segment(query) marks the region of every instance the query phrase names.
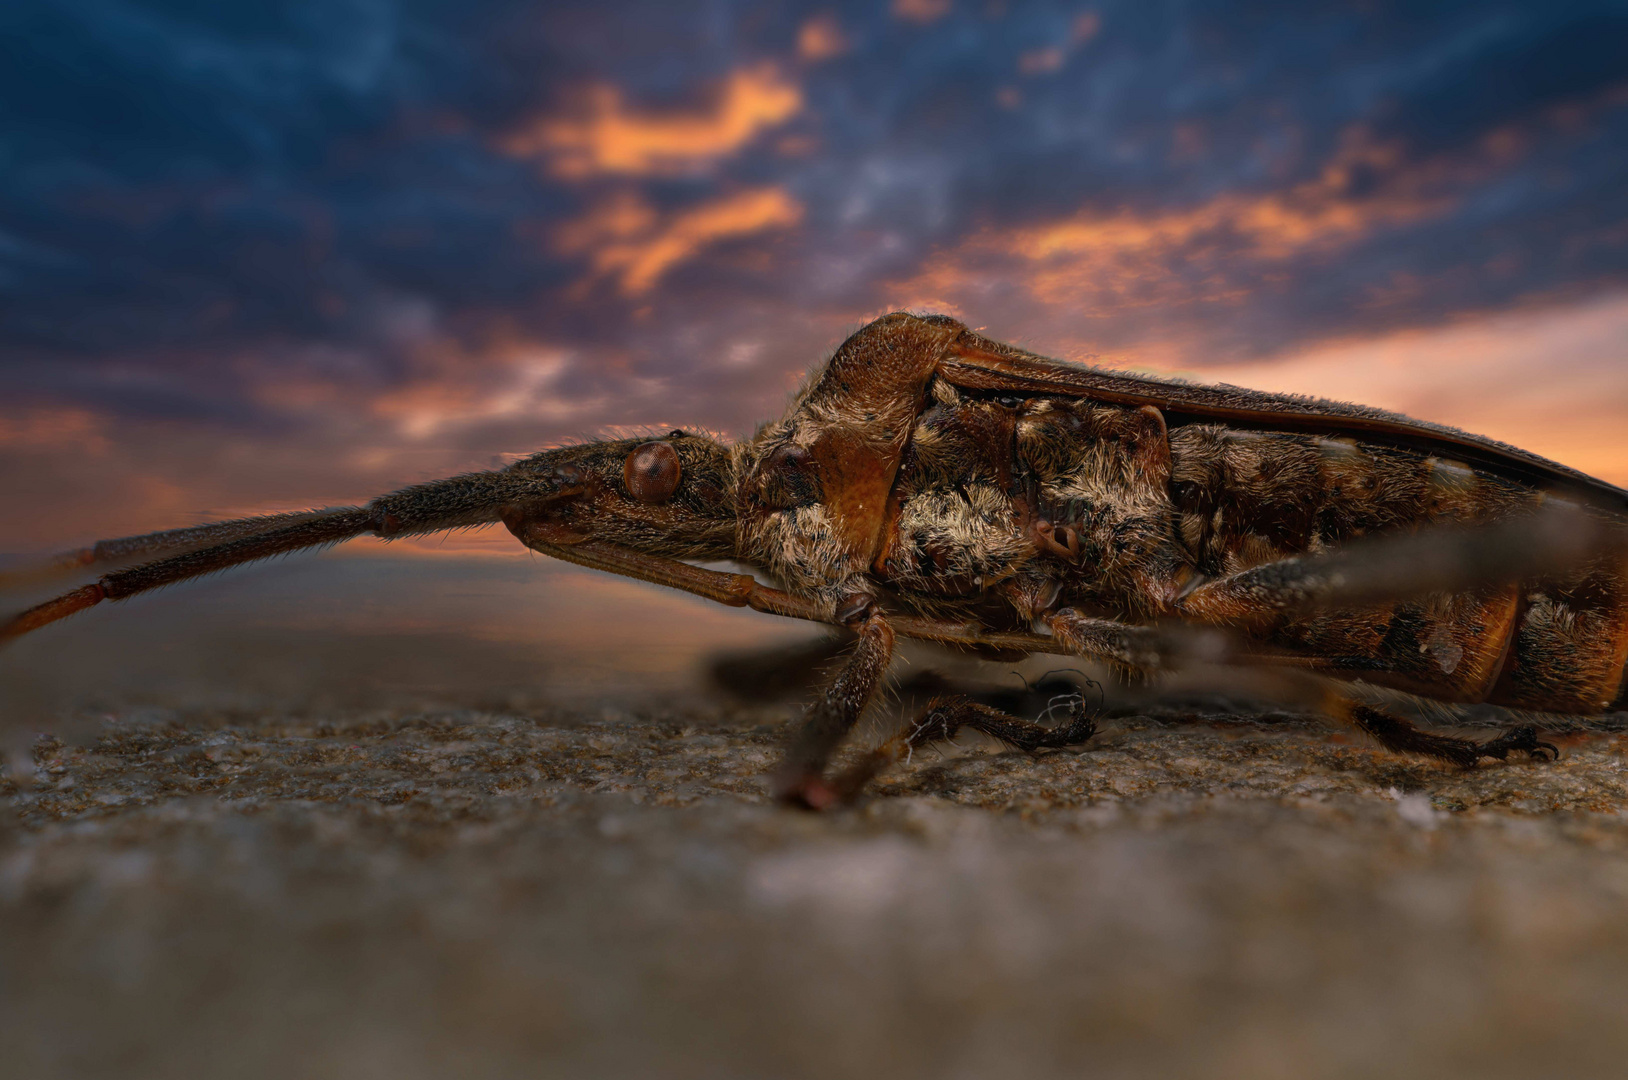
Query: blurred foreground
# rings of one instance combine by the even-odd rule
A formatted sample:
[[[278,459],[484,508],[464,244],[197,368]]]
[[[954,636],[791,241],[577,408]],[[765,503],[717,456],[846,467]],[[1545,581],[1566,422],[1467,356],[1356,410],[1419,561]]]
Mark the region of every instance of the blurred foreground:
[[[1628,789],[1619,734],[1564,736],[1558,765],[1488,765],[1468,775],[1394,757],[1304,720],[1183,710],[1113,715],[1086,749],[1031,758],[986,747],[916,758],[856,809],[815,817],[769,805],[761,782],[793,704],[725,704],[694,676],[710,650],[809,637],[808,629],[591,579],[551,563],[452,568],[334,557],[216,580],[70,623],[5,655],[5,676],[41,718],[13,729],[12,747],[33,764],[0,790],[0,1057],[7,1075],[38,1077],[357,1077],[533,1076],[818,1077],[1182,1076],[1269,1077],[1618,1075],[1628,1044]]]

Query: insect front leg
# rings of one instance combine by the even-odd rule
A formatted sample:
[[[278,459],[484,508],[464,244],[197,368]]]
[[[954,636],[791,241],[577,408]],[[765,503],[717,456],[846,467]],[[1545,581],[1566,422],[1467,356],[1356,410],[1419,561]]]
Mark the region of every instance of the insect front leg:
[[[831,755],[856,724],[881,681],[893,656],[895,634],[885,617],[873,611],[857,628],[858,642],[844,665],[810,707],[790,740],[774,781],[775,794],[782,802],[821,810],[840,800],[840,793],[823,776]]]

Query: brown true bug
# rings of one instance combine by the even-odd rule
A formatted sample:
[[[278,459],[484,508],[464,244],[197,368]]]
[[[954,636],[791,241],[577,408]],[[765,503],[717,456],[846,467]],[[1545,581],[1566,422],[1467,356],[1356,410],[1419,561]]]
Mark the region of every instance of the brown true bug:
[[[1621,705],[1628,648],[1628,581],[1621,556],[1628,493],[1544,459],[1477,436],[1360,406],[1146,378],[1053,361],[986,339],[949,317],[892,313],[855,332],[813,376],[786,415],[737,445],[685,431],[547,450],[503,469],[412,486],[362,506],[240,520],[100,543],[58,561],[76,567],[149,558],[17,615],[0,628],[0,638],[18,635],[93,605],[260,558],[368,534],[390,538],[502,521],[526,547],[578,564],[686,591],[726,604],[852,628],[858,643],[792,734],[774,783],[783,800],[815,807],[841,800],[910,748],[972,728],[1022,748],[1060,747],[1089,740],[1094,725],[1082,709],[1058,729],[1014,718],[960,697],[939,698],[901,734],[840,775],[828,776],[829,760],[876,692],[899,634],[980,649],[1081,655],[1134,671],[1173,667],[1199,647],[1230,660],[1295,667],[1323,678],[1359,679],[1450,702],[1485,702],[1544,712],[1599,713]],[[1431,733],[1342,692],[1327,694],[1323,708],[1391,748],[1470,766],[1485,757],[1558,755],[1526,725],[1483,743]],[[698,567],[684,560],[744,562],[777,583]]]

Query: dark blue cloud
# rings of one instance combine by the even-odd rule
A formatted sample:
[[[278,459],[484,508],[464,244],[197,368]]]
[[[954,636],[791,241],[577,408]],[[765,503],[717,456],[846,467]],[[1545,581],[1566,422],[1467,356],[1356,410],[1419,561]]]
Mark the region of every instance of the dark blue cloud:
[[[12,154],[25,158],[29,173],[82,170],[132,183],[313,164],[335,139],[372,127],[388,114],[392,97],[403,89],[399,13],[393,4],[363,0],[335,0],[318,4],[214,4],[203,2],[140,3],[117,0],[18,0],[0,13],[0,31],[9,45],[0,78],[0,108]]]
[[[421,345],[428,336],[477,357],[501,340],[535,338],[574,356],[560,390],[601,401],[599,420],[625,419],[603,400],[631,375],[668,379],[708,423],[739,423],[729,393],[759,403],[837,327],[893,301],[896,284],[985,230],[1014,229],[1079,213],[1175,214],[1227,196],[1266,197],[1318,182],[1357,139],[1385,152],[1352,158],[1326,196],[1355,203],[1438,196],[1443,208],[1387,222],[1338,246],[1261,261],[1220,241],[1167,267],[1171,279],[1246,295],[1228,307],[1151,309],[1101,330],[1123,345],[1155,322],[1210,333],[1222,354],[1260,353],[1389,321],[1399,326],[1619,282],[1628,268],[1623,55],[1628,55],[1628,13],[1621,4],[962,3],[925,25],[892,17],[882,6],[349,0],[225,3],[190,0],[14,0],[0,13],[0,376],[12,398],[78,402],[113,412],[280,431],[289,415],[265,404],[265,383],[326,380],[357,403],[426,377]],[[569,116],[592,86],[617,87],[623,108],[642,117],[706,112],[731,74],[768,62],[802,97],[799,111],[694,169],[676,174],[561,176],[546,157],[506,152],[505,139],[543,117]],[[659,227],[735,194],[774,186],[803,207],[799,226],[726,234],[699,244],[639,296],[592,266],[599,248],[562,246],[557,235],[617,194],[634,193]],[[815,14],[834,20],[846,48],[813,61],[797,58],[798,31]],[[1502,159],[1485,146],[1499,133],[1516,144]]]

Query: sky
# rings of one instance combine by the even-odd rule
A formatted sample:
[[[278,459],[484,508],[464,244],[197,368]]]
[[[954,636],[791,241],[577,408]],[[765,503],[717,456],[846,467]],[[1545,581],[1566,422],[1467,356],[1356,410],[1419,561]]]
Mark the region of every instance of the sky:
[[[1376,403],[1509,440],[1622,484],[1628,476],[1628,4],[1576,2],[1010,3],[976,0],[793,4],[475,0],[11,0],[0,7],[0,502],[0,552],[43,550],[242,513],[344,503],[607,431],[696,425],[740,436],[779,412],[806,370],[855,327],[889,309],[935,310],[1055,357]]]

